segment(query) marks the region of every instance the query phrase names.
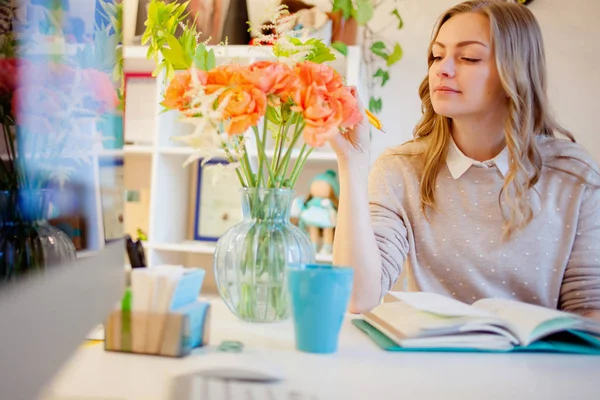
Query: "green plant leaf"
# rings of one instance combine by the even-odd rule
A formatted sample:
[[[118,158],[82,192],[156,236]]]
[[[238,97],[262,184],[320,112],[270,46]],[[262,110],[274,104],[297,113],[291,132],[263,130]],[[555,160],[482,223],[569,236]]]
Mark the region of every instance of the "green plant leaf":
[[[387,61],[389,55],[388,54],[385,44],[381,41],[377,41],[372,44],[370,50],[375,54],[381,57]]]
[[[348,48],[346,44],[342,42],[338,41],[336,41],[331,44],[331,47],[340,53],[345,56],[347,56],[348,52]]]
[[[382,99],[380,98],[375,99],[375,98],[371,96],[369,102],[369,110],[373,113],[378,113],[381,111],[382,107]]]
[[[387,67],[391,66],[397,62],[402,58],[403,52],[402,48],[401,47],[397,42],[394,47],[394,49],[392,53],[387,59]]]
[[[403,21],[402,18],[399,13],[397,9],[394,9],[391,13],[391,15],[394,15],[398,20],[398,28],[396,29],[402,29],[403,25]]]
[[[191,61],[188,54],[186,55],[181,45],[177,39],[174,36],[170,35],[167,38],[167,42],[169,46],[170,50],[168,53],[170,58],[168,58],[163,51],[163,54],[174,67],[178,69],[182,68],[186,69],[190,67]]]
[[[388,71],[384,70],[381,68],[379,68],[373,76],[375,78],[381,78],[381,86],[383,87],[385,84],[389,79],[389,75]]]
[[[281,124],[281,118],[278,111],[276,107],[268,106],[266,110],[266,116],[268,120],[269,121],[278,126]]]
[[[356,8],[353,15],[359,25],[364,25],[368,22],[373,18],[374,11],[373,2],[370,0],[355,0]]]
[[[216,66],[216,59],[215,54],[213,49],[212,49],[208,51],[207,56],[207,63],[206,61],[207,70],[210,70],[215,68]]]
[[[347,19],[353,16],[353,12],[352,1],[350,0],[333,0],[332,11],[333,12],[340,10],[342,13],[344,19]]]

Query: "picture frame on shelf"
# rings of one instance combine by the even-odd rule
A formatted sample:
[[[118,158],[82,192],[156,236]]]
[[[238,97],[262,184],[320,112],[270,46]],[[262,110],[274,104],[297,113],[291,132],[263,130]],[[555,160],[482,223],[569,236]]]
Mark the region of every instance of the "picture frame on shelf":
[[[211,159],[203,165],[200,159],[198,163],[197,185],[194,224],[194,240],[216,242],[228,229],[242,220],[241,187],[234,169],[214,168],[217,164],[229,165],[228,160],[218,159]]]
[[[157,94],[157,79],[153,77],[151,72],[125,72],[124,76],[125,100],[123,118],[124,143],[141,144],[150,144],[153,142],[154,132],[156,128],[156,117],[157,109],[155,105],[158,103]]]
[[[99,179],[104,232],[104,237],[105,241],[109,241],[123,238],[125,233],[124,226],[125,197],[124,168],[124,158],[120,156],[115,157],[104,157],[99,159]]]

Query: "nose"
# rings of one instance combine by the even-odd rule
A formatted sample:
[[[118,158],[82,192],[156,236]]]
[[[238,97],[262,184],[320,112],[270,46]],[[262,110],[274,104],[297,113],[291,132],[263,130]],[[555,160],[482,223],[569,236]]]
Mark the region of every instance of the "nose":
[[[455,67],[453,59],[450,57],[444,57],[439,61],[438,65],[437,76],[440,78],[450,78],[454,77],[455,73]]]

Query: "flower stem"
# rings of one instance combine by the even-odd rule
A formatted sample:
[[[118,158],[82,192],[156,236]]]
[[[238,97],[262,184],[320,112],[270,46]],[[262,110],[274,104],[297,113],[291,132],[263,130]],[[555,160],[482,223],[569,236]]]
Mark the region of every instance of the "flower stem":
[[[279,167],[276,173],[279,176],[282,172],[284,173],[283,177],[285,177],[285,172],[287,171],[287,167],[289,163],[290,158],[293,151],[294,146],[299,138],[301,133],[304,126],[303,124],[296,125],[296,127],[292,141],[290,144],[288,149],[283,157],[284,162]],[[281,167],[285,166],[285,168]]]
[[[226,144],[222,142],[222,146],[227,156],[228,160],[230,163],[234,162],[233,156],[231,154]],[[245,181],[240,172],[239,168],[236,168],[235,171],[239,181],[242,187],[247,187],[247,185]],[[243,164],[242,167],[243,169]]]
[[[292,173],[290,179],[291,183],[291,187],[295,187],[294,186],[307,159],[314,149],[314,148],[310,147],[304,156],[303,154],[308,147],[306,144],[304,144],[300,155],[295,165]]]
[[[274,181],[274,177],[269,165],[267,159],[264,147],[264,141],[261,141],[257,127],[253,125],[253,128],[257,142],[258,153],[259,167],[259,185],[261,181],[264,185],[264,178],[262,174],[262,170],[263,164],[266,166],[269,177],[269,184]],[[263,132],[263,137],[265,136]],[[265,126],[266,129],[266,123]]]

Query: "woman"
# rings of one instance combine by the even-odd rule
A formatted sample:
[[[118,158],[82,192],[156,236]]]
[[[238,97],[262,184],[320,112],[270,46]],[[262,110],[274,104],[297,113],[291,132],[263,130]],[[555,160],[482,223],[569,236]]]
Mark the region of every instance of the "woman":
[[[386,150],[369,170],[369,133],[362,125],[343,138],[331,143],[338,157],[340,192],[337,229],[334,245],[334,264],[352,266],[355,270],[355,282],[350,307],[351,312],[363,312],[376,306],[397,280],[406,260],[408,290],[436,292],[469,303],[484,297],[502,297],[569,311],[600,319],[600,197],[598,168],[590,156],[551,117],[546,96],[546,66],[541,31],[532,13],[522,5],[502,1],[474,0],[457,5],[443,14],[434,30],[429,56],[429,73],[420,88],[424,116],[415,129],[415,140],[398,147]]]

